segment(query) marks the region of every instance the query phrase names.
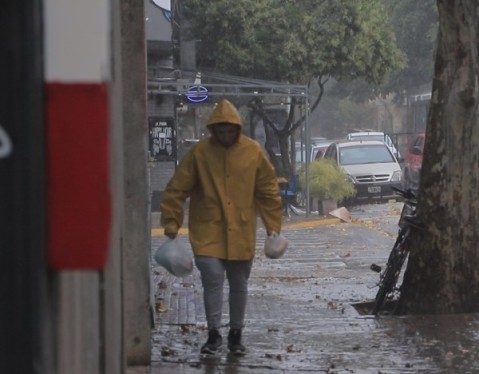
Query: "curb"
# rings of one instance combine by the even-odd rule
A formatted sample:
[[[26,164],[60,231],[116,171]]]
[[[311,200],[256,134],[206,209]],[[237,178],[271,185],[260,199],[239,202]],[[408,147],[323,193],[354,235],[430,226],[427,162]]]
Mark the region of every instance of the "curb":
[[[323,225],[336,224],[341,222],[342,221],[338,218],[325,218],[325,219],[306,221],[305,221],[294,223],[283,224],[283,230],[288,229],[298,229],[309,228],[318,226]]]
[[[151,230],[151,236],[164,236],[164,229],[162,228],[156,228]],[[180,228],[178,232],[178,235],[188,235],[188,228]]]
[[[305,221],[293,223],[289,223],[283,224],[283,230],[294,229],[303,229],[310,228],[322,225],[336,224],[341,222],[341,220],[337,218],[325,218],[325,219]],[[164,236],[163,232],[163,228],[155,228],[151,230],[151,236],[157,237],[160,236]],[[179,235],[188,235],[188,228],[181,227],[178,232]]]

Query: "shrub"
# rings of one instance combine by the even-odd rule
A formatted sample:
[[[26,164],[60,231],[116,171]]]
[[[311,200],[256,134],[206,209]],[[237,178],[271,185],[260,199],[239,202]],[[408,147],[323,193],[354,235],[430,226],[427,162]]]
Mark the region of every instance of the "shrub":
[[[309,169],[309,176],[310,180],[309,185],[311,197],[321,200],[334,200],[338,202],[348,198],[353,197],[356,193],[355,187],[347,181],[347,175],[334,161],[327,159],[321,159],[311,163]],[[302,170],[301,175],[301,185],[306,186],[305,170]]]

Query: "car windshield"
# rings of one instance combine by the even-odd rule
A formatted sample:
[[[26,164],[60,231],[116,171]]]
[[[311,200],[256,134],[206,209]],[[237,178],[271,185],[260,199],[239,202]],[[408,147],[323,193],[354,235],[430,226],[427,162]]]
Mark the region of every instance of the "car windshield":
[[[351,136],[351,139],[356,141],[363,140],[375,140],[384,142],[385,140],[385,136],[383,135],[360,135],[354,136],[355,135]]]
[[[343,147],[340,149],[339,162],[342,165],[369,164],[367,163],[387,163],[396,162],[387,147],[379,144],[377,145],[366,145]]]

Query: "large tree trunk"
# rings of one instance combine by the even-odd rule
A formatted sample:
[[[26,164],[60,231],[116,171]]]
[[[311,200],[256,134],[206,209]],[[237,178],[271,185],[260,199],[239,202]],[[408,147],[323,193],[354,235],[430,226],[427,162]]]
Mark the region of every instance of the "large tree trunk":
[[[479,86],[479,21],[478,17],[479,7],[477,0],[438,0],[439,20],[439,32],[432,97],[427,130],[427,136],[421,180],[418,210],[419,218],[426,224],[427,230],[422,233],[416,232],[412,238],[410,258],[405,276],[404,289],[398,304],[399,313],[457,313],[479,311],[479,148],[477,144],[479,137]]]

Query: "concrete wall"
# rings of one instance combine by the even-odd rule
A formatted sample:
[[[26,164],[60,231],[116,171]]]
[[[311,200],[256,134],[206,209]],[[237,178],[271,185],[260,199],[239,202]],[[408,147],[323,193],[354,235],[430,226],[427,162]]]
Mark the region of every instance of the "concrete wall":
[[[124,325],[122,272],[123,240],[125,232],[123,203],[124,199],[123,162],[124,153],[123,138],[123,114],[124,108],[122,96],[123,91],[120,22],[120,0],[113,0],[111,4],[112,14],[112,39],[111,43],[112,65],[112,78],[110,88],[110,132],[111,188],[113,203],[113,219],[110,236],[109,257],[105,270],[100,272],[84,271],[66,271],[59,273],[53,285],[57,288],[58,302],[57,320],[58,332],[56,353],[57,361],[57,372],[67,374],[102,373],[115,374],[125,372]]]
[[[58,298],[57,372],[68,374],[124,373],[127,365],[149,365],[151,348],[152,306],[150,272],[150,222],[148,200],[148,174],[146,158],[146,61],[144,29],[144,10],[142,1],[112,0],[112,79],[110,89],[110,113],[111,121],[110,132],[111,188],[113,199],[113,219],[108,264],[103,272],[79,271],[61,272],[54,284]]]
[[[1,239],[4,267],[2,289],[5,301],[0,309],[1,344],[0,355],[0,373],[78,374],[121,374],[126,372],[126,357],[129,364],[149,365],[151,348],[152,306],[150,279],[150,219],[147,157],[146,64],[143,3],[135,0],[111,0],[102,4],[111,22],[111,29],[106,30],[112,44],[100,50],[111,64],[111,78],[109,86],[109,137],[110,185],[113,207],[107,265],[103,270],[53,270],[46,261],[46,236],[48,205],[45,199],[44,137],[46,132],[42,123],[45,110],[45,77],[42,71],[46,57],[42,45],[42,26],[46,26],[41,1],[32,5],[10,0],[0,18],[10,31],[0,37],[3,53],[11,44],[18,47],[5,54],[3,74],[7,96],[1,102],[5,105],[1,126],[15,141],[12,156],[3,154],[0,164],[1,171],[8,176],[0,188],[4,202],[0,221],[4,222]],[[68,59],[62,67],[72,67]],[[81,40],[81,36],[66,27]],[[60,45],[52,42],[50,48]],[[79,239],[85,233],[77,232]],[[3,137],[0,144],[5,147]]]

